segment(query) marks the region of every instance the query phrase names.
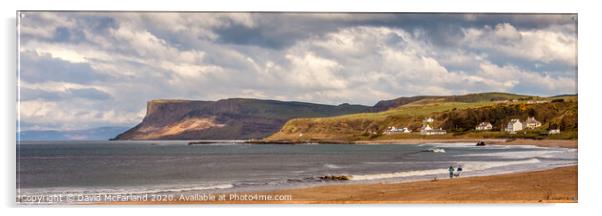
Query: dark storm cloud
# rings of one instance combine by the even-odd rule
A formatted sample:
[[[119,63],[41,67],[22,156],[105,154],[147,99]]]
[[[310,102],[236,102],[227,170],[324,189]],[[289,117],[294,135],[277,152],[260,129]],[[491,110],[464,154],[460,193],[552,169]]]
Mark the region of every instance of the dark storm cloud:
[[[291,35],[283,34],[275,34],[273,29],[267,28],[253,28],[247,27],[240,25],[236,25],[217,29],[216,28],[216,32],[219,36],[219,41],[223,43],[231,43],[241,45],[248,45],[266,47],[264,48],[280,49],[287,47],[293,44],[298,40],[304,37],[309,36],[291,32],[286,32]]]
[[[91,30],[95,30],[96,33],[101,33],[105,32],[110,29],[115,29],[119,27],[119,23],[112,16],[111,18],[109,14],[105,15],[89,16],[88,15],[84,13],[82,14],[78,14],[76,15],[80,22],[85,23]]]
[[[463,35],[462,28],[492,26],[502,23],[510,23],[520,29],[535,29],[546,28],[553,25],[576,25],[576,15],[570,14],[529,15],[523,14],[464,14],[412,13],[386,13],[382,14],[370,13],[318,13],[319,17],[314,13],[254,13],[253,17],[260,24],[255,27],[250,27],[238,25],[224,26],[214,30],[219,36],[219,41],[226,43],[260,46],[273,49],[281,49],[289,46],[300,40],[316,35],[320,35],[350,26],[367,26],[399,28],[411,32],[419,30],[424,32],[424,36],[431,42],[438,45],[454,45]]]

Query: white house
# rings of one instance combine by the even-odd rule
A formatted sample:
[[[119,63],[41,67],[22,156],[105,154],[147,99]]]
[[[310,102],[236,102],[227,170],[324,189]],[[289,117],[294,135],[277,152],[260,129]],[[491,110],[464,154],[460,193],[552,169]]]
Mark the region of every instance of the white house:
[[[491,123],[489,122],[482,122],[476,126],[476,129],[477,131],[492,130],[493,127]]]
[[[426,118],[422,121],[425,123],[433,123],[434,121],[435,120],[431,117],[427,117],[429,118]]]
[[[423,130],[421,130],[421,134],[424,135],[445,135],[446,133],[446,131],[441,128],[437,129]]]
[[[398,128],[394,126],[390,126],[392,127],[388,127],[387,130],[385,130],[384,134],[390,134],[407,133],[411,133],[411,130],[406,127],[402,128]]]
[[[446,131],[441,128],[437,129],[432,128],[430,125],[424,125],[421,129],[420,133],[423,135],[442,135],[446,134]]]
[[[530,129],[534,129],[541,126],[541,122],[537,121],[534,117],[529,117],[525,122],[525,127]]]
[[[527,104],[541,104],[546,103],[549,101],[541,100],[537,101],[533,100],[529,100],[528,102],[527,100]]]
[[[511,133],[515,133],[523,129],[523,123],[518,119],[511,119],[509,123],[507,124],[506,131]]]
[[[560,129],[550,129],[548,133],[548,135],[559,134],[560,133]]]

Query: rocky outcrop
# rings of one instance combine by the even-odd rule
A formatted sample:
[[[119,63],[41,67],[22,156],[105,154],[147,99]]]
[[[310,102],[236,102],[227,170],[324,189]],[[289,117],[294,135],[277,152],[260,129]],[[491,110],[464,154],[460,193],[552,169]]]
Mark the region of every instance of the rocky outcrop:
[[[148,102],[146,115],[141,123],[114,138],[118,140],[154,140],[177,139],[185,140],[198,139],[240,139],[263,138],[279,130],[282,125],[291,118],[308,117],[323,117],[371,111],[371,107],[358,105],[342,104],[338,106],[298,102],[286,102],[282,101],[234,98],[215,101],[165,100],[153,100]]]

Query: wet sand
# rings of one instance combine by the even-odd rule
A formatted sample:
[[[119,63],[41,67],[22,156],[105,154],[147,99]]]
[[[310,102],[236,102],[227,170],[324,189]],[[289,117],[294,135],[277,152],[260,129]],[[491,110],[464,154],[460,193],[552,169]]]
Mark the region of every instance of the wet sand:
[[[284,196],[290,195],[292,199],[283,201],[249,201],[245,200],[213,201],[198,201],[194,202],[184,201],[149,202],[125,202],[103,203],[99,204],[237,204],[326,204],[330,203],[339,204],[349,203],[354,204],[414,203],[570,203],[577,202],[577,166],[570,166],[547,170],[477,177],[472,177],[411,182],[407,183],[334,185],[295,189],[290,189],[262,192],[251,192],[238,194]]]

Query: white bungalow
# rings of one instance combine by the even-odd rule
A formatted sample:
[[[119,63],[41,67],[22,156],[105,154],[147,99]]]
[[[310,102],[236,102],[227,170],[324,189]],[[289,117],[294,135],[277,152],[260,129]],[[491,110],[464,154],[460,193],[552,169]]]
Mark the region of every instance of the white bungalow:
[[[559,134],[560,133],[560,129],[550,129],[548,133],[548,135]]]
[[[541,100],[536,101],[534,100],[530,100],[526,102],[528,103],[526,104],[541,104],[546,103],[549,101]]]
[[[491,123],[489,122],[482,122],[476,126],[476,130],[479,131],[492,130],[493,127]]]
[[[537,121],[534,117],[529,117],[525,122],[525,127],[530,129],[534,129],[541,126],[542,125],[541,122]]]
[[[390,126],[392,127],[388,127],[387,130],[385,130],[384,134],[392,134],[407,133],[411,133],[411,130],[406,127],[402,128],[398,128],[394,126]]]
[[[425,118],[423,121],[423,123],[433,123],[434,121],[435,120],[431,117],[427,117],[429,118]]]
[[[523,123],[518,119],[511,119],[509,123],[507,124],[506,131],[510,133],[515,133],[523,129]]]
[[[388,127],[385,131],[385,133],[396,132],[397,132],[397,128],[395,126],[392,126]]]
[[[437,129],[432,128],[430,125],[426,125],[422,127],[420,133],[423,135],[442,135],[446,134],[446,131],[441,128]]]

